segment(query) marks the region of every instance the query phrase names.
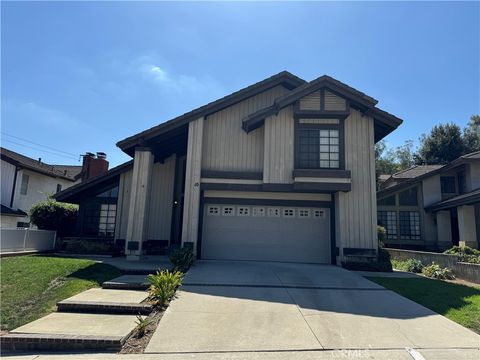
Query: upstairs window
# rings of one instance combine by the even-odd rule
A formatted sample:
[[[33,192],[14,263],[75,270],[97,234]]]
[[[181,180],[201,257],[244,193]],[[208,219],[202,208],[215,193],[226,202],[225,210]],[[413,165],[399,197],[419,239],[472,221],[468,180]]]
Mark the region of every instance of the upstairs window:
[[[26,195],[28,191],[29,175],[26,174],[22,174],[22,180],[21,184],[20,193],[22,195]]]
[[[399,205],[402,206],[418,206],[417,189],[418,188],[414,187],[409,189],[408,189],[399,193]]]
[[[391,195],[391,196],[384,198],[378,200],[378,205],[389,206],[395,206],[396,204],[396,202],[395,195]]]
[[[443,176],[440,178],[441,184],[441,193],[444,194],[456,194],[455,177],[453,176]]]
[[[298,168],[305,169],[310,169],[329,168],[336,169],[340,168],[340,157],[339,134],[339,129],[321,129],[317,128],[305,129],[298,129],[298,142]]]
[[[465,170],[464,170],[457,173],[457,177],[459,194],[463,194],[466,193],[467,183],[466,173]]]

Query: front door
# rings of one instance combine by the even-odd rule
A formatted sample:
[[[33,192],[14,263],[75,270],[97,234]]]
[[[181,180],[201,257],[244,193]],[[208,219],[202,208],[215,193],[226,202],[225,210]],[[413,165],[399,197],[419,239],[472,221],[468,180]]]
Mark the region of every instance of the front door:
[[[182,233],[183,211],[184,197],[185,183],[186,161],[186,155],[178,157],[176,162],[175,175],[174,195],[173,204],[172,225],[171,238],[171,245],[180,246]]]

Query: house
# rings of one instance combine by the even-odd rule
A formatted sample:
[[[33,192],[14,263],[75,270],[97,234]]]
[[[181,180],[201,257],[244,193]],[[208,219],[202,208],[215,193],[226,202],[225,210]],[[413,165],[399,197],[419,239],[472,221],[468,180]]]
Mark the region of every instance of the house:
[[[1,161],[1,227],[5,228],[22,227],[30,227],[28,213],[32,205],[45,200],[48,195],[57,193],[89,177],[101,174],[108,170],[108,163],[101,155],[98,159],[89,152],[84,158],[82,166],[62,165],[52,165],[44,163],[40,159],[36,160],[2,147],[0,151]]]
[[[475,248],[479,248],[480,238],[480,150],[460,157],[446,165],[419,165],[392,175],[387,179],[383,181],[377,194],[378,223],[386,228],[387,234],[386,244],[391,247],[436,250],[444,250],[455,245],[465,245]]]
[[[376,107],[377,100],[328,76],[323,76],[308,82],[288,72],[282,72],[248,87],[118,142],[120,149],[133,158],[103,175],[67,189],[56,195],[58,200],[80,204],[78,236],[107,238],[124,245],[127,259],[138,259],[156,249],[171,246],[191,246],[198,258],[303,262],[312,263],[335,263],[352,259],[374,259],[377,251],[374,144],[399,126],[402,120]]]

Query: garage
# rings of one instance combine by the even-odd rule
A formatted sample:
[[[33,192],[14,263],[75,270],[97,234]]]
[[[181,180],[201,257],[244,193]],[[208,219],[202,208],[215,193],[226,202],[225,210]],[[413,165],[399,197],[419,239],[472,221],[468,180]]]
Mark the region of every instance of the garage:
[[[205,203],[203,211],[201,258],[207,259],[271,261],[317,263],[331,264],[330,209],[325,207],[308,207],[237,204],[213,204]]]

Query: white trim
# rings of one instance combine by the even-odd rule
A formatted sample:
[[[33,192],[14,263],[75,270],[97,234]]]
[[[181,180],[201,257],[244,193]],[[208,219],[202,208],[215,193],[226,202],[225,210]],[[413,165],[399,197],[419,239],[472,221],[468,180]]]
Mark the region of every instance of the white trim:
[[[238,184],[263,184],[263,180],[242,179],[226,179],[206,178],[201,178],[201,182],[204,183],[217,183]]]
[[[331,201],[332,199],[331,194],[311,193],[299,193],[267,192],[257,192],[235,191],[228,191],[206,190],[204,193],[204,197],[217,198],[233,198],[254,199],[277,200],[300,200],[311,201]]]
[[[351,179],[349,178],[337,178],[317,177],[295,177],[295,182],[299,182],[320,183],[351,183]]]

